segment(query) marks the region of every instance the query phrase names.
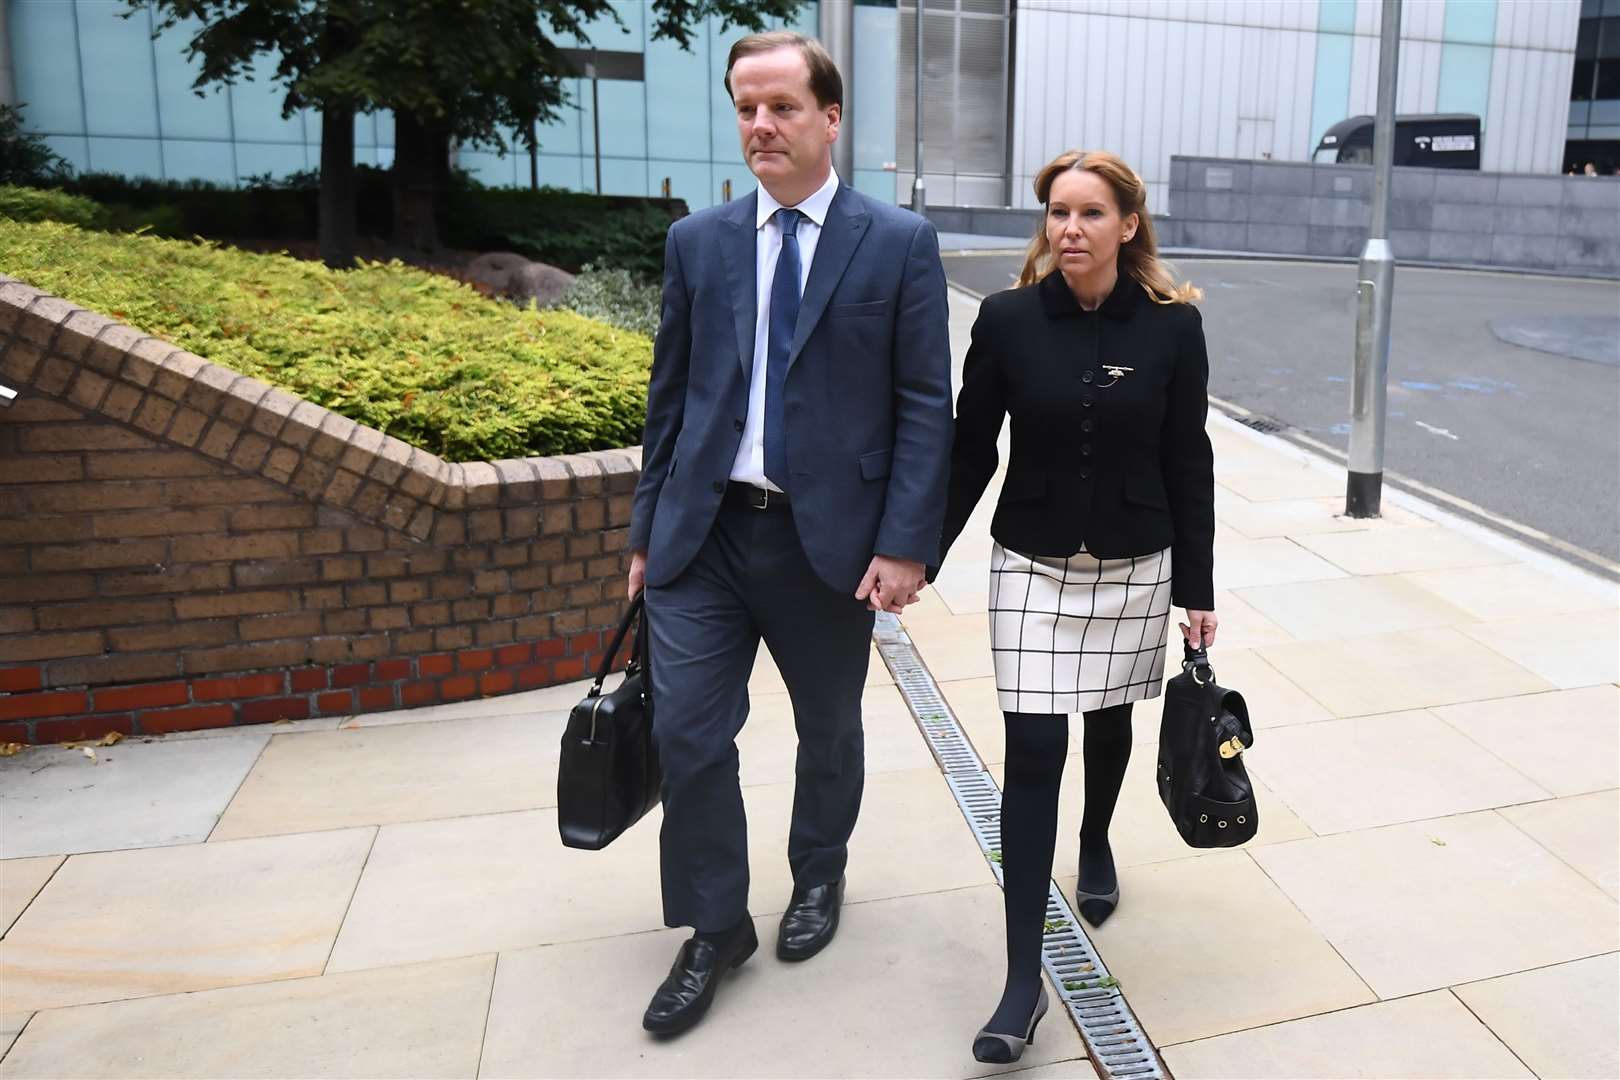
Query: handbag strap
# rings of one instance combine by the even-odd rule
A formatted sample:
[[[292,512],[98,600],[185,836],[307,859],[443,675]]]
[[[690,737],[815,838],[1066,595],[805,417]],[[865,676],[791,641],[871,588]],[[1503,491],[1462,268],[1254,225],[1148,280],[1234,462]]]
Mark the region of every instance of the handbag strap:
[[[1183,671],[1190,673],[1199,685],[1205,685],[1213,682],[1215,676],[1209,661],[1207,647],[1201,646],[1196,650],[1183,639],[1184,656],[1183,663]]]
[[[644,590],[630,602],[610,645],[603,657],[591,693],[598,694],[601,690],[624,641],[632,626],[637,624],[644,608]],[[646,634],[638,632],[636,642],[632,649],[640,656],[644,651],[645,647],[644,641]]]

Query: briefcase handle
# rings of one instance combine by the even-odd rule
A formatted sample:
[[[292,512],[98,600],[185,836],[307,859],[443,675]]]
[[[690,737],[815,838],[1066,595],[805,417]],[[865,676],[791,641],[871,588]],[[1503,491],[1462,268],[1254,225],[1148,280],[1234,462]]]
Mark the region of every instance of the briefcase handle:
[[[590,691],[591,696],[600,694],[626,636],[644,611],[644,590],[631,601],[609,647],[603,657],[593,686]],[[646,653],[643,628],[638,630],[632,651],[635,660],[645,662]]]

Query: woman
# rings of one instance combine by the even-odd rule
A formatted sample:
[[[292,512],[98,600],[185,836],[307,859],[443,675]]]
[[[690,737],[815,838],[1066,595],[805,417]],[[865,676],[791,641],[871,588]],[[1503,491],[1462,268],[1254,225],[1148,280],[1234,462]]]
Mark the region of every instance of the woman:
[[[1107,153],[1070,151],[1045,166],[1033,186],[1046,211],[1016,288],[985,299],[974,327],[958,404],[944,547],[954,542],[997,468],[997,439],[1005,416],[1012,417],[1010,462],[992,527],[990,618],[999,703],[1005,714],[1007,748],[1001,822],[1008,970],[1002,1001],[972,1047],[978,1061],[1017,1061],[1048,1005],[1041,973],[1041,944],[1054,845],[1059,786],[1068,745],[1068,714],[1082,711],[1085,797],[1076,899],[1081,916],[1100,926],[1119,904],[1119,889],[1107,832],[1131,750],[1131,702],[1161,693],[1171,603],[1186,608],[1185,640],[1207,646],[1215,640],[1212,567],[1214,525],[1212,449],[1205,431],[1207,360],[1195,287],[1175,281],[1158,258],[1142,182],[1121,160]]]

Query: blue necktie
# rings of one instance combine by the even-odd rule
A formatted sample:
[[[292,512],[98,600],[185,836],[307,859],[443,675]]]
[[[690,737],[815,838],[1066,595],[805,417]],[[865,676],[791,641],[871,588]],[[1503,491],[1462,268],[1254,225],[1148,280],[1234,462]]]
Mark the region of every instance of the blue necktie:
[[[784,492],[788,491],[788,469],[785,425],[784,386],[800,303],[800,256],[796,231],[802,216],[798,210],[780,208],[775,214],[782,233],[782,244],[775,268],[769,300],[766,379],[764,407],[763,455],[765,476]]]

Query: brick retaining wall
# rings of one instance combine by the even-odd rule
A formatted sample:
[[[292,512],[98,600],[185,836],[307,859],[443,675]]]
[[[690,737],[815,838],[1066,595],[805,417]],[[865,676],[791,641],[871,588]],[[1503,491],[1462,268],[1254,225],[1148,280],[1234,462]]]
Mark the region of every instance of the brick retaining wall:
[[[0,381],[19,390],[17,404],[0,412],[0,742],[96,737],[108,731],[151,733],[398,708],[544,686],[579,678],[594,664],[621,612],[630,503],[639,468],[638,449],[458,465],[0,275]]]

